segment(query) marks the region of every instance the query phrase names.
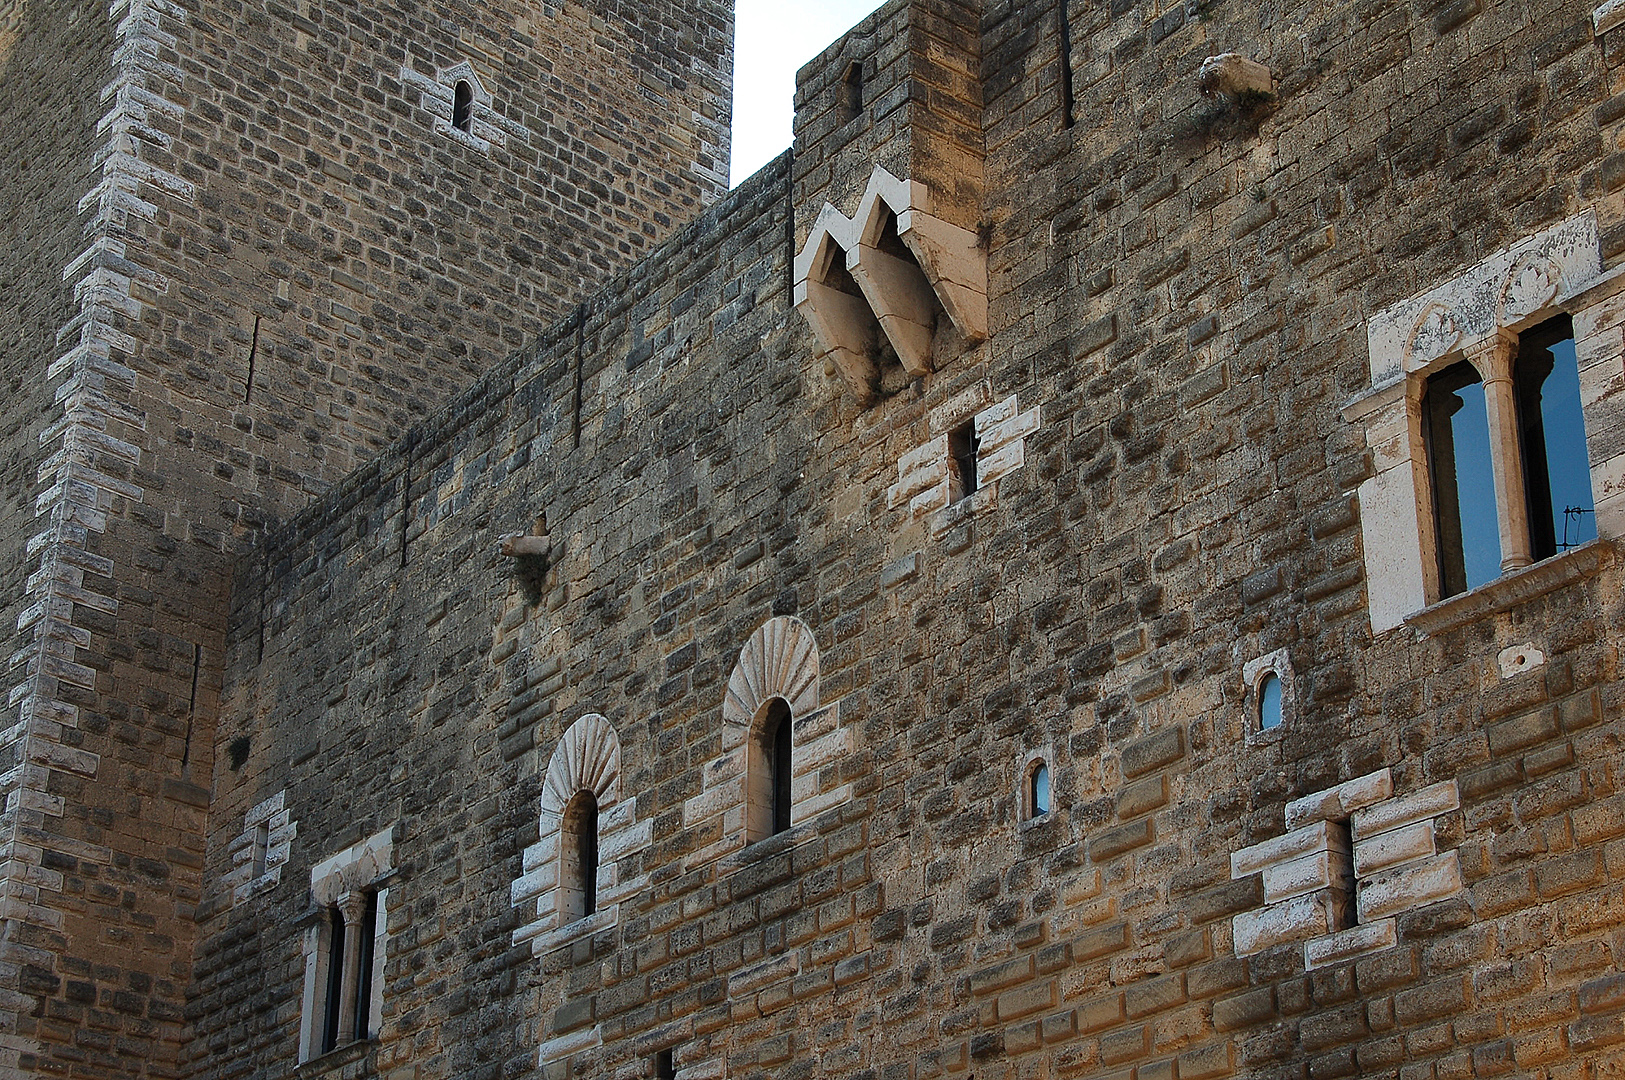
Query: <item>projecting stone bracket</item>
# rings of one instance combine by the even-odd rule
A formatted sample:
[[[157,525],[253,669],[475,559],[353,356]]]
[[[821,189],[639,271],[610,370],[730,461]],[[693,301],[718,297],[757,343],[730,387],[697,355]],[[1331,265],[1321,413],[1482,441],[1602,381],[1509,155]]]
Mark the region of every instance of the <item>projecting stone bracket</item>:
[[[1203,96],[1210,98],[1224,96],[1239,98],[1246,96],[1271,96],[1274,90],[1272,75],[1268,66],[1237,53],[1226,53],[1206,58],[1199,69],[1198,86]]]
[[[987,339],[987,259],[975,233],[932,215],[929,189],[922,183],[900,180],[877,165],[853,218],[826,202],[795,262],[795,303],[814,332],[820,357],[831,361],[861,403],[873,401],[882,378],[874,356],[882,333],[907,373],[918,378],[934,371],[933,342],[939,308],[968,343]],[[891,224],[903,250],[889,243]]]

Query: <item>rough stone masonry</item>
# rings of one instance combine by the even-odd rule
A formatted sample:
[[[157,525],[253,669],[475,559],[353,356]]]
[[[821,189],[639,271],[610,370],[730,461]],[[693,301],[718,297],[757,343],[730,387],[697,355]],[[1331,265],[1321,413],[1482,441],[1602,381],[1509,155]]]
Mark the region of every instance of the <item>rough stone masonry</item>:
[[[18,612],[5,810],[4,1067],[60,1076],[957,1080],[1625,1078],[1625,756],[1620,717],[1625,455],[1625,176],[1621,12],[1572,3],[1061,4],[892,0],[798,73],[793,151],[723,194],[731,21],[720,4],[119,4],[7,15],[81,106],[49,140],[23,122],[32,85],[0,80],[25,180],[47,193],[6,264],[23,293],[4,366],[24,396],[8,408],[8,614]],[[1455,586],[1469,544],[1448,398],[1479,385],[1484,519],[1499,548],[1486,578]],[[1579,447],[1564,462],[1536,453],[1540,343],[1567,374]],[[1539,541],[1540,483],[1562,466],[1589,482],[1575,544]],[[77,212],[47,170],[74,173]]]

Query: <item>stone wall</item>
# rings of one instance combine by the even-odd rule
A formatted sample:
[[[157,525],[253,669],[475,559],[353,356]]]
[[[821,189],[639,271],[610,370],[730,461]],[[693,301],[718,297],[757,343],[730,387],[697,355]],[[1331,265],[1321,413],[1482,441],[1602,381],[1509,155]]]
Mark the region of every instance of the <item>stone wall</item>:
[[[4,976],[7,1014],[28,1032],[0,1068],[55,1057],[54,1069],[134,1075],[174,1069],[190,960],[232,568],[260,531],[357,467],[662,239],[725,189],[732,25],[729,7],[706,0],[640,6],[635,20],[618,3],[364,4],[310,0],[242,5],[172,0],[119,0],[96,7],[24,5],[17,53],[66,56],[61,72],[42,62],[27,77],[74,76],[49,113],[66,133],[39,160],[53,169],[37,235],[26,320],[57,322],[7,372],[45,402],[7,402],[27,446],[6,473],[26,511],[7,515],[6,529],[40,539],[14,569],[25,615],[11,660],[9,740],[19,765],[0,776],[11,848],[6,877],[26,904],[8,911],[8,933],[39,948]],[[457,82],[474,87],[467,132],[452,123]],[[7,80],[21,104],[51,87]],[[53,135],[35,123],[17,148]]]
[[[1364,430],[1341,410],[1370,386],[1369,318],[1562,219],[1594,213],[1605,267],[1621,249],[1614,38],[1593,41],[1586,7],[1459,4],[1427,12],[1378,2],[1254,8],[1221,2],[1163,9],[1070,4],[1072,117],[1066,124],[1057,8],[989,2],[979,16],[990,337],[864,409],[822,364],[790,302],[795,223],[811,219],[782,160],[298,517],[238,573],[215,772],[187,1073],[279,1075],[297,1059],[314,869],[367,838],[393,836],[378,1037],[306,1064],[306,1075],[636,1077],[666,1048],[684,1080],[714,1077],[1405,1077],[1619,1077],[1625,1036],[1625,806],[1618,664],[1622,576],[1611,538],[1373,636],[1357,489],[1374,469]],[[598,914],[546,919],[553,755],[579,720],[620,774]],[[796,703],[796,814],[789,832],[748,844],[738,758],[758,700],[773,691]],[[970,500],[923,507],[893,496],[965,421],[1007,457]],[[1230,49],[1271,66],[1273,99],[1206,102],[1195,87],[1202,59]],[[802,73],[803,86],[835,86],[830,71],[934,5],[894,3]],[[743,698],[760,628],[804,626],[817,647]],[[245,829],[273,811],[297,826],[275,878],[244,879]],[[1266,657],[1291,685],[1281,728],[1256,730],[1249,672]],[[859,192],[874,163],[857,140],[823,147],[830,191]],[[1032,816],[1021,787],[1035,759],[1051,767],[1054,809]],[[1600,299],[1585,317],[1620,368],[1621,324]]]
[[[1162,9],[1070,3],[1072,117],[1066,124],[1057,8],[989,2],[979,16],[990,337],[867,408],[822,364],[791,300],[792,257],[817,209],[790,193],[783,160],[299,517],[239,573],[216,767],[188,1068],[197,1075],[280,1075],[296,1058],[312,868],[362,839],[393,830],[382,1015],[376,1038],[305,1065],[308,1075],[642,1077],[668,1048],[682,1077],[1108,1077],[1112,1080],[1510,1075],[1618,1080],[1625,1037],[1625,816],[1618,666],[1621,573],[1609,538],[1474,600],[1372,635],[1357,488],[1373,472],[1364,429],[1341,410],[1371,385],[1366,320],[1559,220],[1594,213],[1605,267],[1621,250],[1614,38],[1592,41],[1587,8],[1466,3],[1430,11],[1366,2],[1262,8],[1222,2]],[[614,731],[620,779],[600,912],[578,922],[548,918],[549,771],[564,733],[590,716]],[[803,624],[818,647],[797,661],[797,801],[789,831],[748,845],[738,759],[751,712],[732,691],[762,626]],[[1003,459],[972,498],[938,507],[896,496],[967,421]],[[812,109],[850,61],[939,5],[896,2],[801,73],[801,107]],[[277,797],[298,827],[278,880],[240,893],[244,824]],[[795,149],[828,170],[821,190],[859,193],[873,168],[857,117]],[[1240,51],[1274,70],[1275,98],[1225,103],[1198,96],[1201,60]],[[1290,685],[1285,723],[1256,731],[1249,671],[1266,658]],[[1052,770],[1054,809],[1033,817],[1021,788],[1035,760]],[[1617,368],[1625,344],[1615,315],[1595,316]]]

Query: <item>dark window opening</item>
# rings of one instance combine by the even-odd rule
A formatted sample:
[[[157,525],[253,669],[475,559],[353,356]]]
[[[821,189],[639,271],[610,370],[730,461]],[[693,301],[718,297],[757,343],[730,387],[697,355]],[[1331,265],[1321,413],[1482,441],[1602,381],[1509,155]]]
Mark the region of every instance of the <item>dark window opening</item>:
[[[352,1026],[353,1038],[360,1040],[369,1038],[369,1024],[371,1008],[374,955],[378,916],[377,903],[377,894],[369,892],[366,897],[364,913],[359,929],[359,969],[357,973],[356,1013]]]
[[[472,122],[473,92],[471,84],[466,80],[459,80],[455,86],[452,125],[463,132],[471,132]]]
[[[1060,90],[1063,128],[1071,128],[1074,124],[1074,111],[1075,107],[1072,66],[1071,61],[1071,32],[1069,14],[1069,0],[1057,0],[1060,62],[1059,72],[1060,76],[1059,84]]]
[[[254,827],[251,870],[251,878],[256,881],[267,872],[269,841],[269,822],[262,822]]]
[[[864,73],[862,61],[852,61],[847,66],[842,76],[839,88],[839,106],[842,123],[855,119],[864,109]]]
[[[674,1058],[674,1052],[670,1049],[657,1051],[654,1057],[654,1066],[653,1073],[655,1080],[675,1080],[676,1074]]]
[[[1513,375],[1528,513],[1532,557],[1538,561],[1596,537],[1594,507],[1581,406],[1577,358],[1571,318],[1563,314],[1520,335]]]
[[[327,964],[327,986],[324,1011],[321,1053],[327,1053],[337,1047],[341,1028],[340,1008],[343,984],[343,962],[345,943],[345,928],[342,915],[337,908],[330,908],[329,913]]]
[[[567,921],[587,917],[596,911],[596,887],[599,864],[598,841],[599,808],[594,792],[583,790],[570,800],[565,810],[562,831],[567,845],[561,869],[564,876],[564,916]]]
[[[1328,822],[1331,895],[1330,929],[1335,932],[1348,929],[1358,924],[1357,888],[1352,853],[1350,822],[1345,820]]]
[[[1036,818],[1046,815],[1051,811],[1052,797],[1050,773],[1046,762],[1040,761],[1030,770],[1028,782],[1029,818]]]
[[[978,489],[977,462],[979,443],[975,430],[975,422],[971,419],[950,432],[948,440],[948,448],[950,463],[950,501],[957,501],[974,493]]]
[[[1490,436],[1483,383],[1475,367],[1463,361],[1428,379],[1423,398],[1423,426],[1427,444],[1436,527],[1441,599],[1472,589],[1499,576],[1502,556],[1490,450]]]
[[[791,741],[792,718],[789,707],[781,698],[774,702],[769,715],[766,733],[771,749],[772,835],[789,830],[791,823],[792,746]]]

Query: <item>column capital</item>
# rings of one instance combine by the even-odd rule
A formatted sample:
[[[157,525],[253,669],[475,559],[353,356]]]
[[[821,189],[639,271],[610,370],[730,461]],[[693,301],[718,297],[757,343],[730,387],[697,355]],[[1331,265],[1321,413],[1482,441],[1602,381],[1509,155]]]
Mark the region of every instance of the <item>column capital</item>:
[[[1517,351],[1518,335],[1504,327],[1498,327],[1491,334],[1463,348],[1462,353],[1478,372],[1484,383],[1511,379],[1512,374],[1512,364]]]
[[[335,900],[347,929],[359,926],[365,914],[368,902],[367,894],[356,891],[346,891]]]

